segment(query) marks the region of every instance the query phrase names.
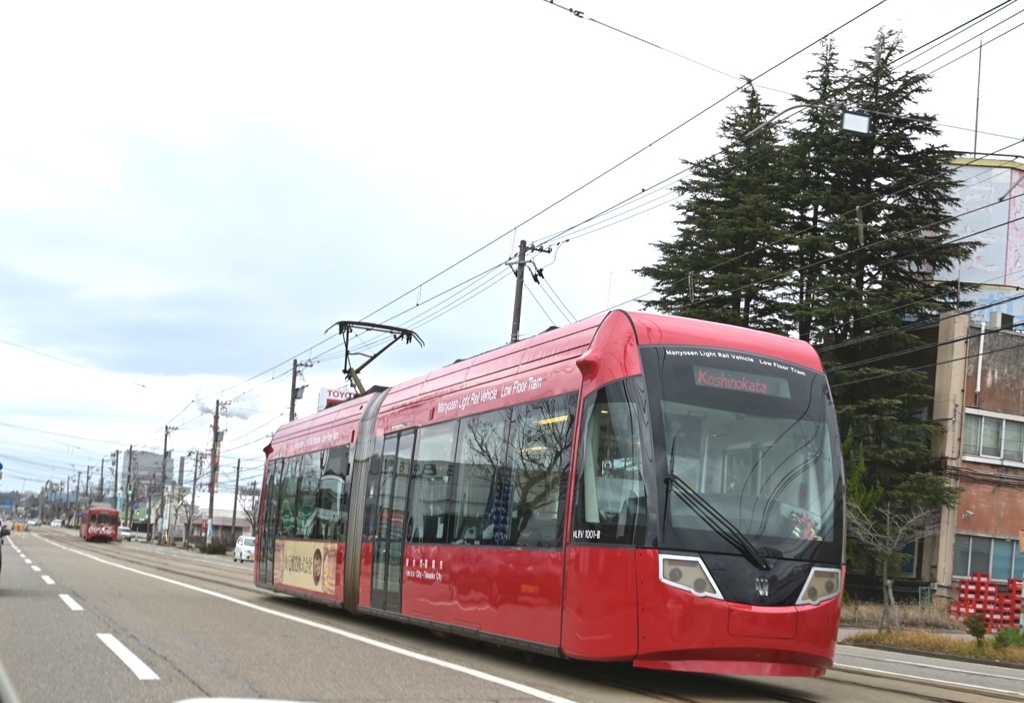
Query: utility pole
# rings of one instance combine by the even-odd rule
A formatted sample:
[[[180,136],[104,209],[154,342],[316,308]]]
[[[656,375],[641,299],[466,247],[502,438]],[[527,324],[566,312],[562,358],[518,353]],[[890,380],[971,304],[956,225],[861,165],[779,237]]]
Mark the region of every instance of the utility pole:
[[[91,507],[91,469],[94,468],[90,465],[87,465],[86,478],[86,508]]]
[[[126,479],[125,483],[126,487],[125,492],[125,512],[127,516],[126,522],[130,527],[132,520],[130,519],[132,516],[131,510],[132,496],[133,494],[131,472],[133,460],[133,445],[130,445],[125,472]]]
[[[152,487],[151,482],[147,481],[147,534],[146,541],[148,542],[152,541],[153,531],[154,530],[152,518]]]
[[[519,340],[520,323],[524,278],[526,266],[526,255],[527,251],[548,253],[552,252],[551,248],[532,245],[528,246],[525,240],[521,240],[519,246],[518,260],[516,268],[516,284],[513,315],[511,342],[515,342]]]
[[[99,499],[102,503],[105,497],[104,484],[105,461],[106,456],[101,457],[101,463],[99,477],[99,485],[98,489]]]
[[[236,483],[232,515],[231,531],[232,539],[238,539],[235,537],[236,523],[237,505],[239,496],[240,480],[240,465],[241,461],[239,457],[236,466]]]
[[[119,458],[120,450],[118,449],[111,455],[114,461],[114,504],[116,509],[120,512],[121,508],[120,500],[119,469]]]
[[[191,493],[191,502],[190,509],[187,515],[187,523],[185,532],[184,541],[186,547],[190,546],[191,529],[195,514],[195,500],[202,458],[202,454],[197,451],[194,454],[195,459]]]
[[[290,406],[289,421],[294,421],[296,418],[295,407],[297,399],[301,399],[302,395],[302,391],[306,386],[299,388],[296,387],[299,370],[299,366],[306,368],[313,366],[311,361],[299,363],[296,359],[293,359],[293,365],[291,381],[291,399]]]
[[[81,481],[81,477],[82,471],[77,471],[76,493],[73,516],[74,525],[77,527],[80,523],[79,513],[80,505]]]
[[[210,494],[209,501],[208,524],[205,539],[205,543],[208,547],[212,540],[213,532],[214,502],[214,494],[218,478],[219,462],[219,445],[220,441],[219,432],[219,415],[221,403],[218,398],[215,404],[215,410],[213,424],[213,440],[210,464],[210,468],[211,474],[209,488]]]
[[[178,428],[165,425],[164,444],[162,462],[162,473],[160,503],[159,510],[160,523],[159,542],[162,544],[166,542],[166,534],[167,530],[166,525],[165,511],[166,505],[166,495],[168,440],[170,433],[177,430]]]

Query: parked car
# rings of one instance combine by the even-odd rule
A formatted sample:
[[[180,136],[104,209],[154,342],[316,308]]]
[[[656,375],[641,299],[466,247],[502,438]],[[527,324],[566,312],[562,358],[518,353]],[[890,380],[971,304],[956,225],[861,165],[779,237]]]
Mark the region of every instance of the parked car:
[[[52,527],[58,527],[56,528],[62,527],[62,521],[58,518],[54,518],[56,519],[51,520],[50,525]]]
[[[233,554],[233,561],[245,561],[254,559],[255,544],[255,540],[254,536],[244,535],[237,539]]]
[[[129,526],[123,526],[119,528],[118,535],[120,540],[129,542],[134,541],[145,542],[148,536],[146,531],[133,531]]]

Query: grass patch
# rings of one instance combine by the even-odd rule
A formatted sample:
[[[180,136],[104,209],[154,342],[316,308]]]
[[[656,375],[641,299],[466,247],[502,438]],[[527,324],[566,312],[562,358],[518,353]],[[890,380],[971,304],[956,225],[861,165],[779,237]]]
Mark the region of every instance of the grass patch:
[[[1018,628],[1007,628],[990,635],[983,635],[980,640],[972,638],[964,621],[949,618],[946,601],[942,599],[930,604],[898,604],[900,630],[876,631],[881,622],[883,606],[877,603],[868,603],[845,600],[841,615],[841,625],[849,627],[862,627],[870,630],[844,638],[843,644],[880,647],[888,649],[932,655],[963,658],[1024,667],[1024,637]]]
[[[1022,641],[1018,630],[1006,629],[995,635],[986,636],[980,644],[972,639],[954,637],[949,634],[909,629],[899,631],[875,632],[865,632],[846,638],[844,644],[882,647],[907,651],[917,652],[1019,665],[1024,666],[1024,646],[1015,646],[1009,643]]]
[[[945,630],[959,632],[966,632],[962,622],[949,618],[945,599],[928,604],[898,604],[899,621],[902,628],[926,630]],[[841,616],[841,624],[845,626],[873,628],[878,628],[881,622],[883,606],[879,603],[867,603],[850,600],[846,600],[843,605]]]

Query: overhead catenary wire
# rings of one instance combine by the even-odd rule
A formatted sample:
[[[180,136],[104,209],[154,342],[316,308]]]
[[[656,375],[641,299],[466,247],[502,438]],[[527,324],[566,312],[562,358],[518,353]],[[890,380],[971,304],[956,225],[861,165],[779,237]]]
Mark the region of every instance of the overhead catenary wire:
[[[438,273],[412,288],[405,293],[373,311],[362,319],[366,319],[389,307],[402,298],[420,289],[425,285],[485,249],[552,208],[646,150],[690,122],[698,116],[711,109],[738,92],[742,88],[736,88],[728,94],[681,124],[672,130],[582,185],[516,226],[482,246]],[[883,4],[882,0],[814,41],[756,76],[753,80],[760,78],[819,43],[826,38]],[[392,321],[403,313],[398,313],[388,319]]]
[[[894,61],[894,67],[910,61],[916,54],[925,54],[947,42],[1008,7],[1015,4],[1018,0],[1004,0],[972,18],[910,50]]]
[[[449,308],[440,308],[428,314],[424,310],[424,315],[421,319],[428,323],[458,307],[457,305]],[[228,391],[243,385],[262,376],[264,374],[260,374],[233,386],[229,387]],[[321,342],[316,345],[314,345],[306,351],[310,352],[324,344],[326,342]],[[201,415],[192,422],[198,422],[202,420],[202,415]],[[609,223],[604,225],[604,227],[609,227],[617,223]],[[274,366],[271,370],[275,369],[281,366],[281,364]],[[241,394],[244,395],[252,391],[247,390]],[[585,234],[576,234],[575,237],[581,237]],[[290,358],[287,362],[282,362],[282,364],[291,362]],[[434,280],[428,278],[428,282]],[[211,395],[206,398],[211,398],[214,396]],[[303,356],[301,354],[297,356]],[[334,347],[336,350],[337,346]]]
[[[529,217],[517,225],[509,229],[451,265],[387,303],[364,316],[364,320],[377,314],[403,298],[415,292],[423,286],[497,242],[516,232],[517,230],[591,185],[667,138],[743,89],[741,85],[699,111],[672,129],[613,165]],[[750,79],[755,81],[770,73],[818,44],[826,38],[882,5],[887,0],[882,0],[805,46]]]

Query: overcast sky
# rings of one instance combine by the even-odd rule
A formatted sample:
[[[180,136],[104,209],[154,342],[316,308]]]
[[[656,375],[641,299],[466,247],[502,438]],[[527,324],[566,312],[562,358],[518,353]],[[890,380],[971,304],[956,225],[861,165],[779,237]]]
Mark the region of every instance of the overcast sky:
[[[817,40],[834,29],[843,63],[860,57],[881,26],[903,31],[907,50],[932,41],[997,5],[993,0],[924,0],[694,3],[671,0],[585,0],[573,9],[543,0],[332,2],[8,2],[0,7],[0,460],[5,465],[0,490],[37,490],[46,479],[61,480],[130,445],[160,452],[167,425],[174,454],[209,448],[214,401],[230,401],[222,463],[243,465],[243,482],[257,478],[268,435],[287,418],[292,360],[309,361],[299,415],[314,413],[320,388],[343,386],[340,337],[326,330],[338,320],[362,320],[414,328],[426,345],[395,345],[363,372],[364,383],[389,385],[509,341],[515,281],[507,264],[521,239],[553,250],[530,255],[543,281],[528,280],[521,321],[524,336],[614,307],[636,308],[651,284],[631,272],[657,260],[651,243],[674,236],[671,184],[678,180],[681,164],[716,152],[716,130],[741,83],[812,45],[756,81],[766,100],[784,110],[804,88]],[[1024,7],[1010,1],[999,13],[901,66],[935,73],[923,109],[938,115],[947,145],[965,151],[1020,153],[1017,52]],[[980,90],[977,34],[984,29]],[[360,350],[380,344],[363,336]]]

